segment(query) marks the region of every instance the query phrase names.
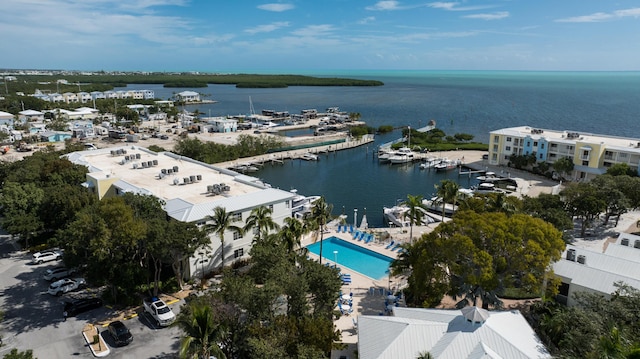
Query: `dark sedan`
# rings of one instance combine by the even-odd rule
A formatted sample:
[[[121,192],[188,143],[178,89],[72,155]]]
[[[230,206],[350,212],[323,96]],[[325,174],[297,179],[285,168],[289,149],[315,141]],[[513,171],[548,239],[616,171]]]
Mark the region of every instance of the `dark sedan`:
[[[74,316],[81,313],[94,309],[101,307],[104,304],[100,298],[84,298],[82,299],[78,299],[71,301],[65,302],[64,307],[65,316]]]
[[[108,330],[115,342],[119,346],[123,346],[128,344],[132,342],[133,337],[129,330],[125,325],[125,324],[120,321],[113,321],[108,326]]]

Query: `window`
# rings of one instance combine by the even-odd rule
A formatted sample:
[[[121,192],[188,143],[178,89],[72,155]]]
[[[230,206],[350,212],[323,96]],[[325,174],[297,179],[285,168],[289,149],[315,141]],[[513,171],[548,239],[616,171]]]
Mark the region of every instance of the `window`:
[[[511,147],[510,146],[506,146],[505,150],[507,151],[511,151]]]
[[[273,213],[274,206],[272,204],[268,206],[269,210]]]
[[[557,148],[558,145],[554,143],[549,146],[553,149]]]
[[[498,150],[498,145],[494,145],[493,150],[495,152],[499,151]]]
[[[538,142],[536,141],[534,141],[533,144],[534,147],[538,146]]]
[[[242,238],[242,237],[238,231],[234,231],[233,234],[233,240],[237,240]]]
[[[526,144],[527,147],[530,147],[531,146],[531,142],[529,141],[527,141]]]
[[[237,222],[242,221],[242,213],[234,213],[232,217],[232,221]]]
[[[242,257],[243,255],[243,248],[239,248],[241,249],[234,250],[234,259],[237,258]]]
[[[544,149],[545,146],[544,143],[541,143],[540,145],[540,149]]]
[[[512,138],[511,137],[507,137],[506,140],[506,142],[511,142],[512,140]]]
[[[582,160],[582,164],[583,166],[587,166],[589,165],[589,161],[588,160],[584,160],[583,162]]]
[[[291,208],[291,202],[293,201],[286,201],[286,208]]]
[[[543,159],[543,154],[539,154],[539,159]]]
[[[495,135],[497,136],[494,136],[494,143],[499,143],[499,136]]]
[[[517,139],[514,139],[514,146],[518,146],[520,143],[519,139],[515,138]]]
[[[619,155],[620,158],[627,158],[627,155],[629,154],[622,152],[620,152]]]
[[[571,150],[570,151],[574,149],[574,146],[573,145],[569,145],[567,148],[569,149],[567,150]]]
[[[552,153],[550,155],[549,153],[549,158],[555,158],[556,156],[556,154]]]

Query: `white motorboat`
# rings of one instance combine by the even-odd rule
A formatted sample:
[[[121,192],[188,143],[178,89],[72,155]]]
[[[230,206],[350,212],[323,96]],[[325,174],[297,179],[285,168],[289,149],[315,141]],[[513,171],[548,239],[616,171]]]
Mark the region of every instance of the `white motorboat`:
[[[316,155],[312,153],[308,152],[308,153],[303,154],[300,158],[307,161],[318,161],[319,159],[320,158]]]
[[[453,169],[457,167],[459,163],[457,161],[446,159],[442,159],[439,163],[434,165],[433,168],[437,171],[445,171]]]
[[[378,152],[378,160],[381,162],[389,162],[390,157],[394,155],[395,155],[396,151],[392,150],[389,148],[385,149]]]
[[[478,185],[475,189],[474,192],[478,194],[499,193],[504,193],[504,191],[496,187],[494,183],[488,182],[484,182],[479,184]]]
[[[410,148],[406,147],[401,147],[401,148],[397,150],[394,154],[389,157],[389,162],[392,164],[399,164],[411,162],[413,161],[415,154]]]
[[[297,195],[292,199],[291,204],[291,210],[293,215],[297,218],[302,218],[306,213],[310,212],[314,202],[318,200],[321,196],[305,196],[297,193],[297,190],[293,189],[289,191]]]
[[[480,181],[483,182],[493,182],[502,180],[503,178],[500,177],[495,174],[495,172],[487,172],[483,175],[475,177]]]
[[[383,207],[383,214],[386,221],[391,225],[398,227],[411,227],[411,222],[408,216],[409,207],[404,205],[398,205],[391,207]],[[427,224],[436,222],[436,219],[424,212],[424,215],[422,216],[421,223],[425,225]]]
[[[431,157],[433,158],[428,158],[423,162],[419,164],[420,169],[425,169],[432,168],[436,165],[440,163],[441,160],[437,158],[435,158]]]
[[[442,214],[443,210],[443,200],[439,197],[433,197],[430,199],[424,199],[422,203],[424,204],[427,209],[438,214]],[[444,214],[447,216],[451,216],[457,210],[457,206],[450,203],[444,203]]]

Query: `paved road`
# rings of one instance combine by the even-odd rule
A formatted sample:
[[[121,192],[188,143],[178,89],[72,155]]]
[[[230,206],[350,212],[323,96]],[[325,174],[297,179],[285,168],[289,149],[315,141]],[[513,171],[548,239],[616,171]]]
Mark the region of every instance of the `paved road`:
[[[63,301],[71,296],[88,295],[85,292],[66,294],[59,298],[50,296],[46,292],[49,283],[42,278],[44,271],[60,263],[53,262],[37,265],[29,264],[29,254],[16,249],[7,235],[0,235],[0,306],[5,314],[5,320],[0,323],[0,334],[3,339],[4,346],[0,347],[0,357],[14,348],[21,350],[32,349],[35,357],[42,359],[56,358],[93,357],[81,333],[84,326],[88,323],[98,323],[114,316],[114,311],[105,307],[63,320],[62,313]],[[141,315],[125,322],[133,334],[134,341],[126,347],[116,348],[105,328],[100,327],[101,334],[111,349],[110,358],[151,358],[155,359],[174,358],[178,349],[180,332],[178,328],[157,328],[146,315]],[[172,305],[172,309],[177,313],[181,302]]]

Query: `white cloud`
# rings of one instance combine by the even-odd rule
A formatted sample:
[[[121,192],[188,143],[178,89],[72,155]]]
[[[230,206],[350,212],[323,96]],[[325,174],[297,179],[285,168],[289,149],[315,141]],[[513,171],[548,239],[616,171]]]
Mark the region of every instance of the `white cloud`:
[[[490,5],[474,6],[458,6],[461,4],[457,2],[433,2],[426,5],[426,6],[437,9],[441,9],[449,11],[469,11],[485,9],[495,7]]]
[[[595,13],[587,15],[565,18],[554,20],[557,22],[580,23],[593,22],[601,22],[610,20],[614,20],[626,17],[633,17],[637,18],[640,17],[640,8],[630,8],[632,9],[617,10],[610,13],[600,12]]]
[[[334,30],[333,26],[329,24],[323,24],[319,25],[309,25],[303,28],[293,31],[292,34],[297,36],[306,37],[311,37],[326,36]]]
[[[295,5],[291,4],[270,3],[269,4],[265,4],[261,5],[258,6],[259,9],[268,11],[277,12],[281,12],[293,9]]]
[[[288,27],[289,26],[289,22],[274,22],[274,23],[256,26],[256,27],[244,30],[246,32],[250,34],[262,33],[266,33],[274,31],[284,27]]]
[[[463,16],[463,18],[477,19],[486,20],[497,20],[509,17],[509,12],[504,11],[502,12],[489,13],[479,14],[474,14]]]
[[[386,0],[384,1],[380,1],[375,4],[376,5],[366,7],[365,9],[367,10],[378,11],[382,11],[397,10],[401,9],[399,6],[399,2],[397,1]]]
[[[377,19],[373,16],[368,16],[370,17],[366,17],[358,21],[358,24],[366,24],[374,22]]]

